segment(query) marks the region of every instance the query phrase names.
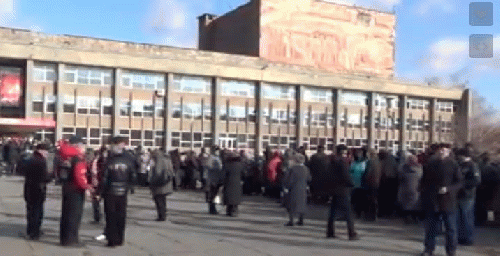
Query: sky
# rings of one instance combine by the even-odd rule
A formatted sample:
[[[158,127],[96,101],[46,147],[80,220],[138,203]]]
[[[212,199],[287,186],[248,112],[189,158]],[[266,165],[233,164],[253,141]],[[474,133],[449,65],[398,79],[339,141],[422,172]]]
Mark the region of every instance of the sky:
[[[495,109],[500,110],[499,89],[497,83],[500,79],[500,33],[493,33],[500,30],[500,3],[494,0],[494,21],[493,26],[482,27],[469,25],[469,5],[471,1],[461,0],[326,0],[333,2],[369,7],[386,11],[395,11],[397,16],[396,39],[396,55],[395,74],[398,79],[414,82],[422,82],[431,77],[438,77],[443,85],[452,84],[451,75],[456,75],[460,81],[468,81],[471,88],[477,90]],[[249,1],[245,0],[99,0],[73,1],[68,0],[0,0],[0,26],[22,28],[52,34],[62,34],[86,36],[144,43],[160,44],[188,48],[196,48],[198,27],[197,17],[204,13],[221,15]],[[494,57],[489,59],[469,59],[469,38],[470,34],[494,34]]]

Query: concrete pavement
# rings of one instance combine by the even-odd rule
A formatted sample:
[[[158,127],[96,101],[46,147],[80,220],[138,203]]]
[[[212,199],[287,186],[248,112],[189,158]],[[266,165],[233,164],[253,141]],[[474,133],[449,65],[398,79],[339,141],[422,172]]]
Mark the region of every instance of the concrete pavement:
[[[45,206],[45,216],[42,228],[45,234],[39,241],[28,241],[18,236],[25,233],[25,208],[22,196],[23,177],[0,177],[0,255],[165,255],[284,255],[288,256],[301,255],[418,255],[423,249],[423,229],[418,226],[405,226],[398,220],[382,220],[376,223],[356,222],[356,228],[361,237],[361,241],[348,241],[345,224],[337,221],[337,228],[340,239],[328,240],[324,238],[327,212],[328,208],[314,205],[306,218],[306,225],[302,227],[283,227],[287,220],[285,210],[272,200],[258,196],[246,197],[238,218],[230,218],[223,215],[212,216],[207,214],[207,207],[204,201],[204,195],[198,192],[178,192],[168,198],[168,222],[155,222],[156,214],[149,190],[141,188],[136,190],[136,194],[130,196],[127,219],[126,242],[125,246],[112,249],[104,247],[105,242],[94,241],[93,237],[100,234],[105,224],[90,224],[92,212],[90,203],[86,203],[80,234],[81,241],[86,244],[84,248],[69,249],[58,246],[61,203],[60,186],[49,185],[48,197]],[[477,245],[470,247],[459,247],[459,255],[500,255],[500,233],[498,229],[484,228],[478,230]],[[444,238],[440,236],[436,255],[445,255],[443,246]]]

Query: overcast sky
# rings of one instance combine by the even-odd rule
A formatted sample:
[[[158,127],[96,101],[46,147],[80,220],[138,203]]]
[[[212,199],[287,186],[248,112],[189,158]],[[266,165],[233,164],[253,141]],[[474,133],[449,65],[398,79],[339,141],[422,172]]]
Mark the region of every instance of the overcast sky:
[[[397,15],[396,42],[396,77],[416,81],[429,77],[437,76],[447,79],[449,75],[461,71],[464,80],[469,80],[471,86],[479,91],[495,108],[500,110],[500,102],[498,98],[500,75],[500,34],[493,33],[500,30],[500,3],[495,0],[494,11],[494,25],[489,27],[473,27],[469,25],[469,5],[471,1],[458,0],[328,0],[334,2],[340,2],[376,8],[390,11],[395,10]],[[101,38],[195,48],[197,44],[197,17],[205,12],[220,15],[245,3],[250,0],[99,0],[74,1],[66,0],[0,0],[0,26],[24,28],[52,34],[64,34],[88,36]],[[470,34],[493,34],[495,55],[493,59],[469,59],[468,47]]]

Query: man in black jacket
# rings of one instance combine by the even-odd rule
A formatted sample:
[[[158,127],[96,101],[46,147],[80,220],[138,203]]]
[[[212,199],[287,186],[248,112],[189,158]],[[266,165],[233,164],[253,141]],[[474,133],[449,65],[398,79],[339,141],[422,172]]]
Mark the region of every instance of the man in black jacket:
[[[126,216],[127,198],[128,191],[136,181],[136,164],[132,155],[125,151],[125,147],[128,143],[128,139],[124,137],[114,137],[111,141],[111,152],[105,164],[104,171],[100,187],[100,193],[104,199],[104,203],[106,219],[106,225],[104,234],[108,242],[107,247],[123,246],[124,236]]]
[[[421,255],[433,255],[436,244],[435,239],[441,230],[441,221],[444,221],[446,232],[446,251],[448,256],[452,256],[456,255],[457,240],[456,236],[457,224],[456,212],[457,204],[457,193],[462,187],[462,182],[463,178],[458,165],[450,155],[450,146],[445,144],[440,145],[436,156],[431,158],[427,164],[423,167],[423,175],[421,181],[421,191],[422,207],[426,212],[425,235],[425,252]]]
[[[475,220],[474,210],[476,193],[476,188],[481,182],[481,174],[478,167],[471,157],[470,150],[466,148],[458,150],[457,155],[459,159],[461,172],[464,178],[464,183],[462,188],[458,194],[458,243],[462,245],[473,245],[474,222]]]
[[[327,238],[335,238],[335,226],[334,224],[337,210],[345,213],[349,237],[349,240],[360,240],[354,229],[354,225],[353,216],[351,208],[351,191],[354,184],[351,176],[349,172],[349,164],[347,158],[347,147],[344,145],[338,145],[336,149],[336,156],[331,163],[330,169],[332,173],[329,177],[334,178],[330,183],[331,190],[329,191],[332,196],[331,206],[327,229]]]
[[[50,180],[47,169],[46,156],[47,158],[49,146],[45,144],[38,144],[36,150],[32,156],[23,167],[22,171],[25,175],[24,196],[26,202],[27,216],[27,238],[33,240],[38,240],[40,236],[40,229],[43,217],[43,205],[46,198],[46,185]]]

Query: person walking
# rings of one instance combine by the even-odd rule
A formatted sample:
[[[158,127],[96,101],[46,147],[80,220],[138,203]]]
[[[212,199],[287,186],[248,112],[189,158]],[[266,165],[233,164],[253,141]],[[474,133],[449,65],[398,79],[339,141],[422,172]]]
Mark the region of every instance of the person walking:
[[[474,215],[476,191],[476,189],[481,182],[481,173],[476,163],[472,159],[469,149],[465,148],[457,151],[457,155],[459,162],[459,167],[464,178],[464,183],[458,194],[458,216],[457,220],[458,232],[458,244],[468,246],[473,245],[474,241],[475,213]]]
[[[398,201],[401,208],[405,223],[409,224],[417,222],[418,212],[420,208],[421,208],[419,204],[420,200],[420,194],[418,188],[422,175],[422,166],[418,162],[417,156],[412,155],[407,156],[406,161],[401,168],[398,176],[399,180]]]
[[[85,145],[81,138],[75,136],[69,139],[69,143],[63,142],[60,146],[60,152],[61,162],[58,168],[59,175],[62,179],[63,183],[62,190],[63,197],[62,202],[62,211],[60,223],[60,242],[62,246],[68,246],[81,247],[79,240],[79,230],[82,216],[85,197],[85,192],[92,188],[87,177],[87,165],[85,161]]]
[[[46,184],[51,181],[49,175],[47,168],[47,164],[46,160],[48,153],[49,146],[45,144],[38,144],[33,155],[23,167],[22,173],[25,175],[24,192],[24,198],[26,202],[27,232],[27,238],[31,240],[38,240],[41,234],[40,229],[42,223],[44,211],[43,207],[46,197]]]
[[[424,241],[425,250],[421,255],[426,256],[433,255],[436,244],[436,237],[441,231],[441,221],[444,222],[446,238],[446,252],[448,256],[452,256],[456,255],[457,244],[456,229],[457,221],[456,217],[457,201],[457,193],[462,187],[462,182],[463,178],[458,165],[450,155],[450,146],[442,143],[439,147],[436,157],[432,157],[425,166],[424,164],[421,185],[422,208],[426,211],[425,228],[425,243]]]
[[[165,156],[164,152],[160,150],[155,150],[152,155],[152,166],[149,178],[149,184],[157,210],[157,217],[156,221],[166,221],[167,209],[167,196],[173,193],[173,181],[175,174],[173,168],[172,162],[169,157]]]
[[[308,184],[312,179],[309,169],[305,165],[305,156],[299,153],[295,153],[293,157],[293,163],[286,173],[284,180],[284,187],[285,191],[284,202],[285,208],[287,209],[289,216],[289,222],[284,225],[287,226],[294,226],[294,215],[298,215],[299,219],[296,225],[302,226],[304,223],[304,215],[307,211],[307,188]]]
[[[106,220],[106,224],[104,234],[108,242],[107,247],[122,246],[124,241],[126,219],[127,197],[128,192],[136,181],[136,170],[137,166],[133,156],[125,151],[125,146],[128,145],[128,139],[124,137],[113,137],[111,140],[111,151],[105,166],[100,188],[100,194],[104,199],[104,203]]]
[[[354,183],[349,173],[348,150],[345,145],[338,145],[336,148],[336,155],[331,164],[330,170],[331,170],[329,191],[332,196],[330,211],[327,227],[327,238],[336,238],[335,231],[335,223],[337,210],[344,212],[346,217],[349,240],[359,240],[359,237],[355,231],[352,211],[351,208],[351,195],[352,187],[354,187]]]
[[[247,170],[246,164],[242,160],[241,156],[231,152],[226,155],[226,160],[223,169],[224,177],[223,201],[226,206],[226,215],[232,217],[236,217],[238,213],[238,205],[241,204],[243,190],[242,181],[244,178]]]

